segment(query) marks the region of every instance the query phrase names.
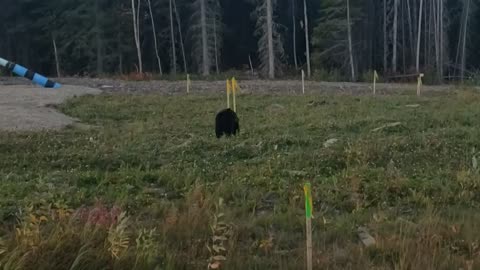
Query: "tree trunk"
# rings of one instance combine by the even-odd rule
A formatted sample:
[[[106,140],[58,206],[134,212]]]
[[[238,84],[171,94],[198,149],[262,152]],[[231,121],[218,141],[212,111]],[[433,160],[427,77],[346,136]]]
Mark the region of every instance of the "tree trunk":
[[[392,72],[395,73],[396,73],[397,69],[397,48],[398,28],[398,1],[400,0],[394,0],[394,12],[393,31],[393,48],[392,67]]]
[[[100,24],[100,18],[102,17],[99,5],[99,0],[95,0],[95,27],[96,49],[96,53],[97,55],[96,60],[97,64],[96,71],[97,75],[99,75],[103,73],[103,61],[104,63],[103,54],[104,53],[103,46],[103,41],[102,32]]]
[[[406,12],[407,12],[408,26],[409,41],[410,47],[410,56],[412,60],[411,59],[411,64],[412,66],[414,61],[415,55],[414,29],[414,25],[412,19],[410,4],[410,0],[406,0],[407,9]]]
[[[402,0],[400,1],[401,5],[400,22],[402,34],[401,40],[402,38],[402,47],[401,45],[402,51],[402,60],[403,74],[407,73],[406,72],[406,51],[405,53],[407,46],[406,42],[405,17],[405,2]]]
[[[466,2],[465,13],[463,25],[464,25],[463,29],[462,48],[461,62],[460,71],[461,82],[463,83],[464,81],[465,68],[466,64],[465,65],[466,59],[466,39],[468,26],[468,22],[470,13],[470,4],[471,0],[465,0]]]
[[[216,70],[217,76],[220,72],[219,71],[218,56],[217,39],[217,33],[216,22],[216,18],[215,16],[213,20],[214,36],[214,45],[215,63]]]
[[[169,0],[169,4],[170,22],[170,30],[171,38],[172,60],[172,64],[171,62],[172,68],[171,73],[174,75],[176,75],[177,71],[177,64],[175,42],[174,26],[173,19],[173,15],[172,0]]]
[[[439,40],[440,46],[440,50],[439,73],[441,82],[443,81],[444,71],[444,50],[445,46],[444,33],[444,19],[443,14],[444,6],[444,2],[443,0],[439,0],[440,2],[440,9],[439,14],[440,20],[439,18],[440,38],[440,42]]]
[[[56,67],[56,71],[58,79],[61,75],[59,59],[57,48],[55,37],[52,37],[54,52]]]
[[[351,80],[352,82],[355,81],[355,71],[353,55],[352,41],[351,28],[350,13],[350,9],[349,0],[347,0],[347,21],[348,41],[348,45],[350,62],[351,74]]]
[[[139,10],[141,5],[141,1],[138,1],[138,5],[139,6],[135,7],[135,0],[131,0],[132,6],[132,10],[133,20],[134,32],[135,42],[137,50],[138,64],[138,73],[143,74],[142,54],[141,49],[139,29]]]
[[[430,2],[430,8],[426,9],[426,11],[428,10],[429,11],[429,15],[426,14],[426,29],[429,29],[425,31],[427,37],[426,46],[427,50],[426,57],[427,61],[427,66],[432,66],[431,62],[432,58],[432,47],[434,51],[435,53],[436,37],[436,7],[435,2],[437,2],[437,0],[434,1],[432,0]],[[434,62],[433,66],[436,66],[436,54],[433,58]],[[434,41],[432,46],[432,36]],[[427,0],[426,5],[429,1]]]
[[[424,68],[427,66],[429,58],[428,57],[428,34],[428,10],[429,12],[428,5],[428,1],[430,0],[424,0],[424,9],[423,7],[424,13],[424,54],[423,53],[424,59]]]
[[[248,59],[249,57],[249,63],[251,71],[251,74],[253,78],[255,74],[254,73],[253,65],[252,62],[250,54],[249,53]]]
[[[119,72],[122,76],[123,74],[123,55],[120,51],[119,56]]]
[[[383,60],[384,72],[387,72],[388,68],[388,58],[387,60],[388,54],[388,46],[387,27],[387,1],[385,0],[383,0],[383,49],[384,47],[383,54]]]
[[[154,48],[155,52],[160,75],[163,75],[163,73],[160,56],[159,57],[158,44],[157,42],[156,29],[153,14],[151,3],[151,2],[152,1],[148,0],[147,1],[149,7],[149,11],[151,20],[152,30],[154,42]]]
[[[441,32],[440,25],[441,18],[440,17],[440,2],[442,1],[436,1],[434,4],[434,21],[435,21],[434,25],[435,49],[435,64],[437,76],[437,80],[441,80],[440,61],[440,52],[442,44],[440,42],[440,37],[441,39],[440,32]]]
[[[304,29],[305,31],[306,49],[307,68],[307,75],[309,79],[311,77],[311,73],[310,54],[310,47],[309,36],[308,19],[307,8],[307,4],[306,0],[304,0],[304,21],[305,25]]]
[[[266,0],[267,4],[267,26],[268,50],[269,58],[268,56],[269,64],[269,78],[274,80],[275,76],[275,68],[274,64],[275,64],[273,41],[273,13],[272,0]]]
[[[206,0],[200,0],[201,23],[202,39],[202,72],[203,76],[208,76],[210,73],[210,67],[208,51],[208,40],[207,33],[206,4]]]
[[[294,59],[295,69],[298,70],[298,62],[297,53],[296,36],[296,18],[295,13],[296,15],[295,8],[295,4],[296,6],[295,0],[291,0],[292,8],[292,16],[293,34],[293,51]]]
[[[179,14],[177,8],[176,4],[176,0],[173,0],[173,5],[176,17],[177,24],[179,35],[180,43],[182,54],[184,68],[184,72],[187,73],[188,73],[186,58],[185,50],[184,46],[184,42],[183,38],[181,22]]]
[[[420,58],[420,54],[421,36],[422,16],[423,14],[423,0],[420,0],[419,16],[418,23],[417,39],[416,54],[416,72],[419,73],[420,68],[419,64]]]
[[[123,54],[121,46],[122,42],[123,44],[120,34],[117,33],[116,38],[118,59],[118,71],[120,75],[123,75]]]

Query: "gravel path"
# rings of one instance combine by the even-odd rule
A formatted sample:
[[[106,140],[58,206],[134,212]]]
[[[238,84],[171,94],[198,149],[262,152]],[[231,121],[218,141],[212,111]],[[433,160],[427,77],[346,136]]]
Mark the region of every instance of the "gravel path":
[[[86,78],[60,78],[58,82],[68,85],[77,85],[100,89],[105,93],[118,94],[150,94],[148,93],[167,95],[182,95],[186,94],[186,81],[160,81],[156,80],[148,81],[128,81],[108,79]],[[302,94],[302,88],[301,81],[297,80],[277,80],[273,81],[265,80],[239,80],[239,85],[241,88],[241,93],[248,94]],[[307,81],[305,87],[307,94],[337,94],[360,95],[370,95],[372,92],[372,85],[368,83],[349,83],[329,82]],[[191,94],[207,94],[224,93],[225,89],[225,81],[192,81]],[[377,88],[378,94],[399,94],[407,92],[411,93],[415,93],[416,89],[416,84],[386,84],[378,83]],[[422,89],[425,95],[434,95],[437,93],[456,88],[451,85],[430,86],[424,85]],[[5,85],[26,84],[25,79],[0,77],[0,85]]]
[[[102,92],[96,89],[79,86],[64,86],[60,89],[47,89],[29,85],[0,85],[0,130],[7,131],[36,131],[46,129],[60,129],[76,122],[76,120],[65,115],[48,106],[62,103],[66,100],[75,96],[90,94],[98,94]]]

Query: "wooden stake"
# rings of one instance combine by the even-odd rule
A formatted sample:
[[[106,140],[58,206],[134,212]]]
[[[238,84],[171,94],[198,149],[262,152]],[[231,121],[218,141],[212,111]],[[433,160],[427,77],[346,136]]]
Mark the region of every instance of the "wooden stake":
[[[187,76],[187,94],[190,93],[190,89],[191,85],[190,75],[188,73]]]
[[[232,90],[232,85],[230,80],[228,78],[227,80],[227,84],[226,86],[227,90],[226,88],[227,94],[227,108],[230,108],[230,93]]]
[[[304,96],[305,93],[305,73],[303,69],[302,68],[301,74],[302,72],[302,92]]]
[[[249,53],[249,61],[251,72],[252,77],[254,77],[254,71],[251,58],[250,54]]]
[[[378,79],[378,74],[376,70],[374,71],[373,86],[373,95],[376,95],[376,82]]]
[[[420,96],[421,95],[422,79],[424,76],[423,72],[422,74],[421,72],[418,77],[417,92],[417,96]]]
[[[307,270],[312,270],[313,268],[312,255],[313,251],[312,238],[312,218],[313,206],[311,192],[311,187],[310,183],[306,183],[304,186],[305,201],[306,223],[306,239],[307,257],[306,255],[307,263]]]
[[[238,87],[236,79],[233,76],[232,80],[232,84],[233,98],[233,110],[234,112],[238,111],[236,109],[236,91]]]

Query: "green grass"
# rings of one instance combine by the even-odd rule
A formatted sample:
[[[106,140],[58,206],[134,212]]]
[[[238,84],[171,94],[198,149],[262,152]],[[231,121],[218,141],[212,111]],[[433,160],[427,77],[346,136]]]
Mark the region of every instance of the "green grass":
[[[273,96],[241,95],[238,100],[241,134],[235,138],[217,140],[214,136],[214,114],[225,106],[224,96],[186,96],[182,97],[109,95],[76,98],[59,107],[67,114],[81,119],[89,128],[70,128],[56,132],[24,133],[0,133],[0,217],[3,225],[0,231],[0,265],[7,269],[68,269],[78,260],[82,266],[74,269],[176,269],[206,269],[216,254],[226,255],[221,269],[304,269],[304,236],[303,183],[311,180],[314,199],[314,265],[319,269],[472,269],[479,267],[480,173],[474,161],[480,150],[480,93],[459,90],[453,93],[421,98],[406,95],[373,97],[333,96]],[[91,227],[72,220],[63,221],[51,214],[64,209],[68,212],[99,204],[119,207],[128,214],[127,229],[112,225],[103,231],[99,229],[86,238]],[[366,226],[377,241],[376,247],[364,248],[357,238],[356,226]],[[112,235],[129,239],[122,256],[110,256]],[[220,233],[226,236],[223,245],[226,251],[212,252],[212,238]],[[37,228],[35,236],[15,234],[14,228]],[[374,132],[372,130],[394,121],[402,124]],[[322,144],[333,137],[339,141],[327,148]],[[38,223],[33,217],[47,216],[48,221]],[[34,244],[26,244],[19,240],[30,237]],[[153,229],[151,237],[146,237],[146,231]],[[410,104],[420,104],[417,108],[406,107]]]

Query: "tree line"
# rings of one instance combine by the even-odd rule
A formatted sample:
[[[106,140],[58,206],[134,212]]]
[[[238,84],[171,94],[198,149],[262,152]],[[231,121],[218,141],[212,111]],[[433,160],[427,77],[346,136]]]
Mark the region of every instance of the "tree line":
[[[2,0],[4,12],[0,15],[0,56],[49,75],[78,75],[82,76],[149,72],[159,74],[195,73],[205,76],[234,69],[240,69],[271,78],[297,73],[302,69],[310,76],[330,76],[357,81],[374,69],[388,76],[397,77],[424,72],[436,81],[461,80],[475,73],[480,64],[480,15],[476,0],[102,0]]]

